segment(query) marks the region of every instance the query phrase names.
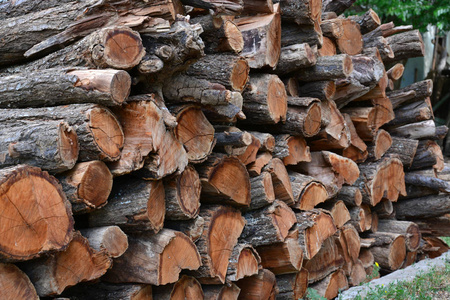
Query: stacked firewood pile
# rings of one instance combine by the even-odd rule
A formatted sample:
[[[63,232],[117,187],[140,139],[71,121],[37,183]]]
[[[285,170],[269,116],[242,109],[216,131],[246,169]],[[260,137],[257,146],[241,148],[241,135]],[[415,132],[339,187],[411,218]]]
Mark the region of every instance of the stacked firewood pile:
[[[395,91],[394,83],[402,77],[404,59],[425,54],[420,33],[409,26],[396,27],[393,23],[382,24],[374,10],[360,16],[343,17],[342,13],[355,1],[301,0],[155,0],[0,1],[0,259],[0,299],[36,299],[40,296],[73,299],[295,299],[303,297],[308,286],[317,289],[321,295],[331,299],[341,290],[363,282],[377,261],[384,272],[394,271],[427,256],[437,256],[449,247],[435,236],[450,235],[450,220],[443,215],[450,212],[450,171],[435,140],[443,139],[448,128],[435,126],[430,101],[432,81],[423,81]]]

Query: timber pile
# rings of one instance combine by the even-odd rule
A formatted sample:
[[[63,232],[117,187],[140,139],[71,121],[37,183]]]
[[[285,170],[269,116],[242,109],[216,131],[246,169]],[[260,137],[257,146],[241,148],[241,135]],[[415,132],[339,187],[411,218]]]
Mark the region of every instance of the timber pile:
[[[354,1],[302,0],[263,0],[51,1],[6,1],[0,3],[0,197],[1,201],[0,278],[2,299],[36,299],[40,297],[63,297],[73,299],[299,299],[310,285],[330,300],[338,291],[363,282],[377,261],[385,273],[404,267],[423,257],[438,255],[449,248],[437,236],[450,235],[450,167],[445,164],[436,140],[445,138],[447,127],[435,127],[429,99],[433,84],[426,80],[395,91],[392,84],[403,76],[403,59],[424,55],[420,33],[410,27],[382,24],[372,9],[363,16],[339,17]]]

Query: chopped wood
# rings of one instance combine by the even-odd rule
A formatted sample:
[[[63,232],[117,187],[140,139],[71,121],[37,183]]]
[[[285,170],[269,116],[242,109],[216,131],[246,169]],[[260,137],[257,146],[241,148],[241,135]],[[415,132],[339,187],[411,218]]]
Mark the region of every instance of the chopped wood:
[[[115,258],[119,257],[127,250],[128,246],[128,238],[126,234],[117,226],[107,226],[103,227],[87,228],[80,230],[82,236],[88,240],[90,247],[97,251],[105,251],[110,258]]]
[[[423,169],[429,167],[433,167],[438,172],[443,170],[444,166],[444,159],[441,148],[439,146],[435,141],[427,140],[423,141],[419,141],[419,143],[414,158],[410,167],[411,170]]]
[[[267,13],[273,13],[274,11],[273,1],[271,0],[244,0],[244,7],[243,14]]]
[[[328,201],[321,205],[321,207],[329,211],[334,221],[336,227],[339,229],[344,226],[347,222],[351,220],[350,214],[348,209],[345,204],[342,200],[339,200],[335,202],[331,201]]]
[[[337,196],[337,199],[344,201],[345,204],[350,207],[356,206],[360,206],[362,202],[362,195],[360,189],[355,186],[343,185],[339,192]]]
[[[229,261],[226,278],[231,281],[236,281],[246,277],[258,274],[261,262],[261,258],[254,248],[250,244],[246,244],[238,243],[233,249],[230,256]]]
[[[426,80],[414,83],[401,89],[389,92],[385,95],[391,100],[393,108],[395,109],[400,106],[404,103],[413,102],[419,101],[431,96],[433,91],[433,80]]]
[[[391,137],[392,141],[391,147],[386,151],[386,155],[398,157],[402,163],[405,168],[410,168],[414,159],[419,143],[419,141],[412,139],[408,139],[397,137]]]
[[[231,283],[228,285],[202,285],[205,300],[223,300],[228,299],[233,300],[237,300],[241,290],[235,283]]]
[[[168,284],[163,286],[155,286],[152,288],[153,292],[153,299],[160,299],[164,300],[177,299],[203,299],[203,295],[204,296],[201,284],[193,277],[184,275],[182,275],[179,280],[175,283]]]
[[[429,97],[419,101],[404,105],[394,110],[395,118],[388,123],[387,126],[396,126],[401,125],[434,119],[434,115],[430,99]]]
[[[353,65],[350,57],[346,54],[338,54],[340,55],[318,57],[315,65],[311,67],[307,68],[299,69],[296,73],[297,77],[302,81],[312,81],[329,80],[333,80],[341,78],[345,78],[349,76],[353,69]]]
[[[171,229],[182,232],[183,233],[189,237],[194,243],[201,237],[204,229],[204,225],[205,221],[202,216],[197,216],[196,218],[188,220],[178,221],[173,221],[167,220],[164,224],[166,228]]]
[[[317,60],[315,54],[307,42],[302,44],[296,44],[288,46],[281,48],[280,58],[274,70],[275,73],[283,75],[296,71],[302,68],[306,68],[315,65]]]
[[[386,38],[394,53],[394,58],[387,58],[383,61],[386,63],[391,63],[399,61],[405,59],[416,57],[421,57],[425,55],[425,49],[421,34],[418,30],[409,31],[393,35]]]
[[[290,23],[283,23],[283,26],[281,28],[281,47],[304,43],[308,43],[312,47],[317,45],[319,49],[323,42],[323,38],[322,31],[320,27],[317,22],[313,25],[308,26],[304,25],[300,26],[296,24]]]
[[[288,205],[294,204],[294,198],[289,176],[285,166],[281,160],[277,158],[273,158],[264,168],[263,170],[268,172],[271,174],[275,196],[278,199],[284,201]]]
[[[322,57],[323,56],[333,56],[337,54],[336,47],[336,46],[333,40],[329,38],[324,36],[323,38],[323,42],[322,46],[318,51],[318,56]]]
[[[364,34],[371,31],[375,29],[381,25],[381,21],[379,17],[375,11],[371,9],[369,9],[364,15],[356,16],[350,16],[349,18],[353,20],[359,24],[360,26],[361,33]]]
[[[255,162],[252,163],[248,165],[248,171],[250,176],[257,176],[261,174],[262,170],[272,159],[272,155],[268,152],[262,152],[256,156]]]
[[[441,217],[422,219],[417,219],[413,221],[419,226],[420,232],[423,236],[447,236],[450,231],[450,218],[447,216],[443,216]]]
[[[301,269],[299,272],[282,275],[277,275],[276,277],[278,290],[278,294],[276,299],[282,299],[286,300],[293,299],[300,299],[304,297],[307,291],[308,285],[308,271],[305,269]]]
[[[328,199],[328,194],[325,186],[319,181],[316,178],[298,173],[293,171],[289,171],[289,175],[293,191],[294,198],[295,202],[294,207],[301,210],[311,210],[317,205],[323,202]]]
[[[243,9],[243,5],[242,1],[228,0],[223,1],[213,0],[180,0],[185,5],[211,10],[217,13],[224,13],[232,15],[239,15]]]
[[[261,258],[261,263],[262,267],[269,270],[277,275],[282,274],[301,272],[301,270],[303,259],[303,252],[296,238],[287,237],[284,242],[278,243],[262,246],[257,247],[257,251]]]
[[[422,197],[413,199],[404,200],[394,204],[397,219],[402,219],[425,218],[429,218],[442,216],[450,212],[450,200],[448,194],[441,194],[435,195]]]
[[[283,22],[294,22],[299,25],[306,24],[312,25],[320,19],[322,10],[322,1],[318,0],[299,0],[301,1],[293,0],[280,0],[281,18]]]
[[[334,12],[338,15],[342,14],[345,10],[349,8],[356,0],[324,0],[322,1],[323,5],[323,11],[328,12]]]
[[[298,97],[309,97],[316,98],[322,101],[328,101],[332,99],[334,95],[336,90],[336,86],[334,81],[314,81],[310,82],[303,82],[299,84],[298,91]]]
[[[260,151],[264,151],[273,152],[275,147],[275,140],[274,136],[268,133],[257,132],[255,131],[250,131],[251,135],[255,138],[257,138],[260,142],[260,147],[259,149]]]
[[[394,140],[387,131],[381,129],[379,130],[378,130],[372,142],[372,144],[368,149],[369,154],[368,159],[371,160],[378,160],[382,158],[389,150],[393,144],[394,144]],[[394,147],[401,147],[401,145],[394,145]],[[388,152],[391,153],[395,153],[393,152]],[[395,141],[396,142],[398,142],[398,140]]]
[[[412,222],[405,221],[387,220],[380,220],[378,224],[378,228],[380,232],[388,232],[401,234],[405,236],[406,247],[408,251],[417,251],[420,245],[421,235],[418,225]]]
[[[338,296],[340,290],[346,290],[349,286],[349,282],[348,282],[344,272],[342,269],[338,269],[320,281],[310,286],[310,288],[317,290],[318,294],[323,297],[327,299],[333,299]]]
[[[300,162],[305,161],[310,161],[311,159],[309,148],[306,141],[303,137],[299,136],[292,136],[287,134],[275,136],[276,144],[274,149],[273,156],[282,159],[285,165],[295,165]]]
[[[391,238],[390,238],[388,243],[383,245],[371,247],[370,250],[372,253],[376,262],[378,262],[381,268],[391,271],[394,271],[401,267],[406,257],[406,253],[405,238],[403,235],[395,234],[391,234]],[[388,237],[388,233],[384,233],[384,237]]]
[[[389,78],[395,81],[399,80],[403,75],[404,70],[405,68],[403,64],[399,63],[398,63],[395,65],[387,71],[386,71]]]
[[[5,299],[26,299],[35,300],[39,299],[34,286],[33,285],[27,275],[16,266],[14,264],[0,263],[0,284],[2,287],[2,297]]]
[[[272,177],[269,172],[263,172],[258,176],[256,176],[250,179],[251,189],[251,201],[250,205],[249,210],[253,210],[261,208],[268,205],[272,204],[275,199],[276,199],[273,187]]]
[[[236,284],[241,290],[238,299],[254,300],[265,299],[275,299],[278,292],[276,278],[274,274],[268,270],[262,268],[257,275],[256,275],[239,280]]]

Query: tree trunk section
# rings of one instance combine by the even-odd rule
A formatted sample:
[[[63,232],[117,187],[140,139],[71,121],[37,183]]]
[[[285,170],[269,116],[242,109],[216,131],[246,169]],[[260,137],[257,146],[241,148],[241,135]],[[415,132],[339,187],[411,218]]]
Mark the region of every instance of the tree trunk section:
[[[243,244],[239,243],[234,247],[230,257],[227,272],[226,279],[233,282],[252,275],[258,274],[259,267],[261,263],[261,259],[259,255],[253,247],[249,244]]]
[[[124,253],[128,248],[128,237],[119,227],[115,226],[104,226],[106,227],[87,228],[80,231],[82,236],[88,240],[90,247],[97,251],[105,251],[109,257],[113,258],[117,258],[124,254]]]
[[[338,296],[340,290],[346,290],[349,286],[349,282],[348,282],[344,272],[341,268],[320,281],[310,286],[310,288],[317,290],[318,294],[327,299],[333,299]]]
[[[400,234],[404,235],[405,239],[406,247],[408,251],[417,251],[420,245],[421,235],[418,225],[412,222],[405,221],[387,220],[380,220],[378,224],[378,228],[380,232],[388,232]]]
[[[440,195],[435,195],[406,200],[398,202],[394,205],[396,216],[399,219],[431,218],[435,217],[439,217],[444,215],[450,212],[450,198],[448,194],[438,194]]]
[[[321,182],[317,180],[313,177],[301,174],[293,171],[288,171],[289,175],[293,192],[295,202],[294,207],[301,210],[311,210],[317,205],[323,202],[328,199],[328,194],[325,186]]]
[[[205,300],[237,300],[241,290],[236,284],[232,283],[229,284],[231,285],[203,285],[204,299]]]
[[[38,300],[39,298],[33,285],[30,280],[25,273],[21,271],[18,267],[13,264],[0,263],[0,286],[2,286],[2,298],[7,299],[23,299]]]
[[[273,186],[272,176],[267,172],[263,172],[257,176],[250,179],[251,189],[251,201],[250,205],[249,210],[253,210],[261,208],[272,204],[276,198]]]
[[[301,270],[303,259],[303,252],[296,238],[288,237],[284,242],[278,243],[257,247],[257,251],[261,258],[261,263],[262,267],[269,270],[277,275],[284,274],[300,272]]]
[[[283,75],[290,73],[302,68],[306,68],[312,66],[316,64],[316,56],[314,52],[311,48],[306,42],[302,44],[297,44],[288,46],[281,48],[280,58],[275,68],[274,72],[278,74]]]
[[[345,78],[349,76],[353,69],[353,65],[351,59],[348,55],[344,54],[340,54],[335,56],[329,56],[321,57],[317,58],[317,63],[313,66],[308,68],[300,69],[296,72],[297,77],[302,81],[314,81],[329,80],[333,80],[341,78]]]
[[[282,275],[277,275],[276,277],[278,290],[279,292],[275,299],[283,300],[296,299],[300,299],[304,297],[306,293],[308,286],[308,271],[302,268],[299,272],[295,273],[288,274]]]
[[[261,269],[257,275],[256,275],[239,280],[236,284],[241,290],[238,299],[255,300],[264,299],[268,299],[273,300],[278,292],[277,289],[277,284],[275,275],[270,271],[265,269]]]
[[[169,284],[162,286],[157,286],[153,287],[153,298],[156,299],[166,300],[175,299],[183,299],[190,300],[199,299],[203,299],[204,296],[201,284],[193,277],[182,275],[179,280],[175,283]]]

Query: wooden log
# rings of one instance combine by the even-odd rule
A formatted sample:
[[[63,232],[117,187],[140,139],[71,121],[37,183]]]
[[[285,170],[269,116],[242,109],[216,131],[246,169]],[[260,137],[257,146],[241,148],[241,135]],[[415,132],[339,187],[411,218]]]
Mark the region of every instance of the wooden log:
[[[201,58],[189,67],[186,72],[187,75],[203,79],[206,79],[212,82],[221,84],[230,90],[241,92],[243,91],[249,79],[249,73],[250,69],[247,60],[236,55],[216,54],[210,54],[212,55],[207,55]]]
[[[66,172],[61,174],[57,177],[61,184],[64,192],[67,198],[72,204],[72,213],[81,213],[88,212],[94,209],[99,208],[105,205],[112,188],[113,182],[113,177],[107,166],[102,161],[91,161],[76,164],[74,168]]]
[[[304,0],[300,1],[290,0],[280,0],[281,18],[284,23],[293,22],[300,25],[301,24],[313,25],[318,19],[319,21],[322,9],[322,2],[315,0]]]
[[[344,226],[347,222],[351,220],[350,214],[348,209],[345,204],[342,200],[339,200],[334,202],[332,201],[328,201],[324,203],[321,207],[329,211],[334,221],[336,227],[339,229]]]
[[[0,19],[4,19],[24,15],[30,13],[34,11],[39,11],[54,7],[63,4],[70,2],[70,0],[54,1],[45,1],[45,3],[37,3],[33,1],[25,1],[18,3],[12,0],[8,0],[0,6]]]
[[[303,137],[299,136],[292,136],[287,134],[275,136],[276,144],[274,149],[273,156],[282,159],[284,164],[287,166],[290,165],[295,165],[300,162],[305,161],[310,161],[311,159],[309,148],[306,141]]]
[[[418,259],[421,260],[427,258],[434,258],[438,257],[447,252],[450,250],[450,248],[442,239],[435,237],[424,237],[423,239],[424,243],[421,248],[421,254]]]
[[[26,299],[35,300],[39,299],[37,294],[35,288],[25,273],[21,271],[18,267],[13,264],[0,263],[0,284],[2,287],[2,297],[5,299]]]
[[[263,152],[259,154],[258,153],[254,163],[249,164],[247,168],[250,176],[256,176],[260,175],[263,169],[272,159],[272,155],[268,152]]]
[[[392,141],[391,147],[386,151],[386,155],[398,157],[402,163],[405,168],[410,168],[416,154],[417,148],[419,143],[417,140],[400,138],[398,137],[391,137]]]
[[[273,124],[286,121],[287,101],[287,97],[284,85],[277,75],[261,74],[256,74],[251,76],[248,87],[243,94],[244,103],[243,106],[243,110],[247,117],[246,122],[250,122],[253,124]]]
[[[392,59],[393,59],[395,55],[393,51],[391,46],[387,40],[387,39],[382,36],[373,36],[369,33],[370,34],[363,35],[364,47],[365,45],[366,49],[374,48],[378,49],[380,56],[383,60]]]
[[[288,46],[281,48],[279,60],[274,70],[276,74],[284,75],[293,72],[297,71],[298,69],[305,68],[312,66],[316,63],[316,56],[311,48],[306,42],[302,44],[297,44]]]
[[[89,226],[94,227],[117,225],[126,231],[146,230],[156,233],[162,229],[165,215],[165,203],[164,186],[162,181],[147,181],[130,177],[123,177],[116,180],[106,206],[89,214]],[[128,204],[133,203],[133,205]]]
[[[361,207],[357,206],[358,207],[353,207],[349,209],[349,211],[351,219],[349,223],[360,233],[365,231],[366,229],[366,221],[365,219],[366,215]]]
[[[334,12],[338,15],[342,14],[342,13],[350,7],[356,0],[337,0],[339,1],[331,0],[323,0],[322,2],[323,7],[323,11],[328,12]]]
[[[368,158],[370,161],[377,160],[381,159],[389,150],[393,143],[393,139],[388,132],[382,129],[379,129],[376,134],[372,142],[372,144],[368,149],[369,154]]]
[[[228,265],[226,279],[233,282],[242,279],[242,278],[258,274],[259,267],[261,263],[261,259],[259,255],[255,249],[250,244],[246,244],[238,243],[233,249],[230,256]]]
[[[80,150],[78,159],[82,161],[98,160],[99,159],[109,161],[117,160],[120,156],[120,152],[123,145],[123,134],[121,126],[114,115],[107,109],[98,105],[92,104],[74,104],[74,105],[45,108],[15,109],[0,109],[2,122],[9,122],[34,119],[35,120],[56,120],[65,121],[74,128],[78,138]]]
[[[338,269],[320,281],[310,286],[310,288],[317,290],[318,294],[323,297],[327,299],[333,299],[338,296],[339,292],[342,290],[346,290],[349,286],[349,282],[348,282],[344,272],[342,269]]]
[[[244,7],[243,14],[268,13],[272,13],[274,12],[273,1],[269,0],[245,0],[244,3]]]
[[[113,266],[103,278],[106,282],[119,283],[129,282],[150,284],[157,285],[162,285],[175,282],[179,279],[179,274],[182,269],[194,270],[198,269],[201,264],[201,259],[198,251],[195,245],[187,236],[180,232],[167,229],[162,229],[158,234],[154,234],[147,232],[128,236],[129,244],[128,250],[120,257],[115,260]],[[183,249],[182,254],[179,249]],[[138,261],[135,257],[139,257]]]
[[[444,166],[444,160],[441,148],[439,146],[435,141],[427,140],[423,141],[419,141],[419,143],[414,158],[410,167],[411,170],[424,169],[422,168],[432,167],[438,172],[443,170]]]
[[[230,207],[224,206],[207,206],[201,208],[200,216],[204,218],[204,222],[202,235],[196,243],[201,259],[201,266],[198,270],[191,272],[201,283],[211,284],[224,283],[226,278],[227,270],[231,253],[237,243],[245,224],[245,219],[242,217],[240,212]]]
[[[361,210],[362,209],[364,214],[365,226],[364,231],[368,231],[371,229],[372,225],[372,215],[371,210],[369,205],[365,203],[364,202],[361,206]]]
[[[268,172],[271,174],[275,196],[278,199],[284,201],[288,205],[292,205],[294,202],[294,198],[289,176],[285,166],[281,160],[277,158],[273,158],[264,168],[263,170]]]
[[[404,235],[392,234],[392,238],[389,243],[379,246],[375,246],[370,248],[376,262],[378,262],[381,268],[390,271],[394,271],[401,267],[406,256],[406,251],[405,240]]]
[[[344,53],[349,55],[353,55],[360,54],[363,48],[363,41],[361,33],[360,28],[356,22],[350,19],[339,19],[342,23],[342,36],[338,37],[336,40],[337,47],[341,53]]]
[[[318,56],[322,57],[323,56],[333,56],[337,54],[336,47],[336,46],[333,40],[329,38],[324,36],[323,38],[323,42],[322,46],[318,51]]]
[[[367,145],[364,142],[359,136],[356,131],[356,129],[351,118],[348,114],[342,114],[348,127],[350,134],[350,146],[342,150],[342,156],[349,158],[356,162],[364,162],[368,155]],[[384,145],[384,141],[380,140],[380,144]]]
[[[337,199],[342,200],[347,206],[351,207],[356,206],[360,206],[362,202],[362,195],[360,189],[354,186],[344,185],[343,185],[339,192],[337,196]]]
[[[364,34],[371,31],[375,29],[381,25],[381,21],[379,17],[375,11],[371,9],[369,9],[364,15],[354,16],[350,16],[349,19],[351,19],[358,23],[360,26],[361,33]]]
[[[89,281],[94,280],[104,275],[111,266],[113,260],[103,251],[97,252],[90,247],[87,239],[81,236],[80,232],[76,232],[73,239],[70,243],[65,251],[56,253],[50,256],[31,261],[23,267],[36,289],[39,296],[42,297],[61,294],[66,288],[83,281]]]
[[[440,217],[424,219],[418,219],[414,221],[419,227],[421,235],[424,236],[449,236],[450,228],[450,218],[447,216],[444,216]]]
[[[393,67],[386,71],[389,78],[395,81],[399,80],[403,75],[403,73],[405,69],[404,65],[400,63],[395,64]]]
[[[264,151],[273,152],[275,147],[275,140],[274,136],[268,133],[258,132],[254,131],[250,131],[253,137],[257,138],[260,142],[260,146],[259,150],[262,151]]]
[[[450,183],[444,180],[434,177],[424,176],[420,174],[416,174],[413,172],[408,172],[406,173],[405,174],[405,183],[413,186],[428,189],[434,190],[437,192],[450,193]]]
[[[386,158],[373,163],[365,163],[359,165],[360,172],[360,176],[354,185],[361,189],[363,202],[373,206],[380,202],[382,198],[386,198],[391,201],[396,202],[399,195],[406,195],[403,166],[400,160],[396,158]]]
[[[295,201],[294,207],[301,210],[311,210],[317,205],[323,202],[328,199],[328,194],[325,186],[319,181],[313,177],[301,174],[293,171],[289,171],[289,175],[292,187],[294,197]]]
[[[388,232],[401,234],[405,236],[405,241],[406,247],[408,251],[414,251],[418,250],[420,245],[421,235],[418,225],[412,222],[391,220],[380,220],[378,226],[379,232]]]
[[[310,26],[306,25],[299,26],[298,24],[288,23],[284,23],[281,29],[281,47],[304,43],[308,43],[311,47],[316,46],[320,47],[323,42],[323,38],[322,31],[319,24],[316,22],[315,24]]]
[[[275,299],[277,292],[278,294],[277,287],[276,278],[274,274],[268,270],[262,268],[257,275],[256,275],[239,280],[236,284],[241,290],[238,299],[246,299],[250,300],[265,299]]]
[[[114,258],[120,257],[128,248],[128,238],[126,234],[117,226],[104,226],[106,227],[86,228],[80,231],[81,235],[87,239],[91,248],[98,252],[102,251],[106,252],[109,257]]]
[[[260,141],[255,137],[251,136],[251,142],[249,145],[245,147],[245,151],[240,155],[237,156],[240,161],[245,165],[248,165],[256,161],[257,154],[260,147]]]
[[[249,176],[245,166],[235,157],[227,157],[222,154],[217,154],[213,153],[203,164],[198,165],[197,169],[202,185],[201,201],[204,202],[227,203],[242,207],[248,207],[251,201],[250,196],[251,196]],[[240,183],[238,186],[235,185],[236,181]]]
[[[395,118],[386,125],[388,126],[396,126],[401,125],[434,119],[433,109],[432,108],[430,98],[425,98],[425,99],[402,106],[395,110],[394,109]]]
[[[233,300],[237,300],[241,290],[236,284],[232,283],[229,284],[231,285],[202,285],[205,300],[223,300],[228,299]]]
[[[274,68],[278,61],[280,55],[281,47],[281,22],[280,14],[276,11],[279,9],[274,9],[274,13],[262,15],[243,17],[235,20],[238,27],[242,34],[244,42],[244,46],[241,55],[247,59],[250,68],[257,69],[264,67],[269,67]]]
[[[311,81],[330,80],[334,80],[340,78],[344,78],[350,75],[353,69],[353,65],[351,59],[348,55],[344,54],[340,54],[333,56],[326,56],[317,58],[317,62],[314,66],[307,68],[299,69],[296,73],[297,77],[302,81]]]
[[[209,14],[190,19],[192,24],[200,23],[202,25],[203,31],[200,35],[205,45],[205,52],[209,53],[222,52],[229,52],[239,53],[243,50],[244,42],[242,34],[236,24],[231,20],[225,18],[213,16]]]
[[[347,224],[341,228],[340,241],[343,249],[341,249],[347,253],[344,256],[348,255],[348,257],[352,263],[352,264],[358,260],[359,255],[361,247],[361,241],[358,232],[355,227],[350,224]]]
[[[414,199],[410,199],[399,202],[394,204],[394,208],[396,212],[396,217],[399,219],[426,218],[438,217],[450,212],[450,202],[448,194],[441,194],[435,195],[422,197]]]
[[[189,237],[194,243],[201,237],[204,229],[204,225],[205,221],[202,216],[198,216],[195,218],[190,220],[180,221],[171,221],[167,220],[164,225],[166,228],[171,229],[182,232],[183,233]]]
[[[3,77],[0,80],[2,86],[0,107],[5,108],[37,107],[81,103],[95,103],[107,106],[114,106],[122,104],[127,98],[130,92],[131,82],[131,77],[127,72],[118,70],[62,69],[48,69],[31,72],[21,73]]]
[[[250,179],[251,189],[251,201],[250,205],[249,210],[253,210],[261,208],[268,205],[272,204],[275,199],[276,199],[273,187],[272,177],[269,172],[263,172],[257,176]]]
[[[283,202],[279,200],[275,200],[270,206],[257,210],[248,212],[244,214],[247,223],[240,237],[240,242],[248,243],[256,247],[276,243],[283,242],[288,235],[289,231],[296,220],[294,212]]]
[[[22,261],[37,257],[46,252],[65,249],[71,240],[74,223],[70,208],[70,204],[56,179],[38,168],[25,165],[18,165],[11,167],[0,169],[0,181],[2,205],[3,214],[0,218],[0,223],[5,233],[0,245],[0,256],[6,261]]]
[[[94,284],[79,284],[74,288],[64,292],[64,295],[71,297],[69,298],[53,298],[56,299],[94,299],[105,300],[109,299],[114,300],[129,300],[148,299],[152,299],[152,286],[147,284],[114,284],[102,282]]]
[[[183,4],[198,8],[209,9],[213,10],[216,13],[224,13],[232,15],[239,15],[243,8],[243,4],[241,1],[225,0],[227,1],[207,0],[180,0]]]
[[[296,213],[297,223],[292,230],[298,232],[298,243],[302,248],[304,256],[304,259],[312,259],[320,250],[325,240],[326,240],[335,233],[337,229],[331,216],[328,212],[318,209],[314,209],[306,212]]]
[[[384,59],[385,63],[391,63],[396,62],[400,60],[405,59],[416,57],[421,57],[425,55],[425,50],[424,45],[421,34],[418,30],[409,31],[393,35],[386,38],[392,49],[394,53],[395,57]]]
[[[268,245],[256,247],[257,251],[261,258],[261,263],[262,267],[269,270],[277,275],[284,274],[301,272],[301,270],[303,259],[303,252],[297,240],[292,237],[287,237],[284,242],[280,243],[276,243]]]
[[[415,102],[421,100],[431,96],[433,91],[433,81],[429,80],[426,80],[414,83],[401,89],[389,92],[385,95],[390,98],[393,108],[396,109],[404,103],[409,103],[406,101]]]
[[[177,299],[203,299],[204,296],[201,284],[193,277],[184,275],[182,275],[179,280],[175,283],[168,284],[163,286],[156,286],[152,288],[153,292],[153,299],[160,299],[164,300]]]
[[[21,164],[27,164],[33,166],[39,167],[52,173],[59,173],[73,168],[78,158],[79,149],[78,136],[73,127],[63,120],[33,120],[31,117],[23,120],[19,119],[14,119],[3,122],[0,126],[0,134],[4,137],[4,142],[0,146],[0,154],[2,158],[0,162],[0,167],[6,167]]]
[[[304,82],[299,85],[298,90],[298,97],[307,97],[316,98],[322,101],[329,101],[333,97],[336,90],[336,86],[334,81],[315,81],[311,82]]]
[[[277,275],[276,277],[278,290],[278,294],[275,299],[300,299],[304,297],[307,291],[308,285],[308,271],[302,268],[299,272],[282,275]]]
[[[392,216],[394,212],[394,209],[393,204],[390,200],[386,199],[382,199],[373,209],[377,214],[379,216],[382,218],[388,218]]]

